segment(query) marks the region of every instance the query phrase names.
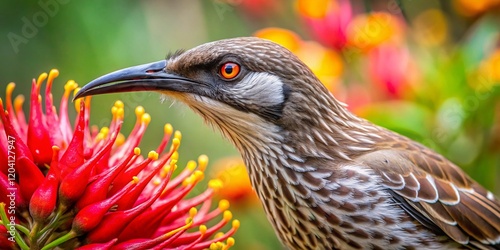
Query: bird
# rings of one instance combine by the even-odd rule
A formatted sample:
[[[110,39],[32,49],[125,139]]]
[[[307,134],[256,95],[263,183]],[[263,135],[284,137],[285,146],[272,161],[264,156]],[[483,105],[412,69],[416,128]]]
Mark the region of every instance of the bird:
[[[100,94],[137,91],[157,91],[168,97],[183,102],[202,117],[236,147],[245,162],[252,185],[262,204],[268,219],[281,243],[288,249],[500,249],[500,203],[497,197],[475,181],[456,165],[432,150],[408,138],[374,124],[351,113],[345,104],[337,100],[303,62],[287,49],[271,41],[254,37],[238,37],[215,41],[170,54],[164,60],[118,70],[95,79],[81,88],[74,98]]]

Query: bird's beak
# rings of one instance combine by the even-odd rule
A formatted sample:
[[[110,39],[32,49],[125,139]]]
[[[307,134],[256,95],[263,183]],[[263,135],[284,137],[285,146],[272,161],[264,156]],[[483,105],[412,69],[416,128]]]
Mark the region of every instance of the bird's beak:
[[[90,82],[79,90],[77,94],[75,95],[74,100],[86,96],[110,93],[141,91],[169,91],[187,92],[195,86],[193,85],[200,85],[197,82],[177,75],[168,73],[165,71],[166,65],[166,60],[130,67],[113,72],[100,77]]]

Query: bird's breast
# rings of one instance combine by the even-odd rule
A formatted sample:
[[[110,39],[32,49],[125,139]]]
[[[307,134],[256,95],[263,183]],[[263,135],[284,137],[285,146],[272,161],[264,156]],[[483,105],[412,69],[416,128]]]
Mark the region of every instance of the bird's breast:
[[[420,238],[433,237],[429,232],[421,231],[410,217],[406,215],[404,211],[391,200],[388,192],[380,183],[379,178],[370,170],[359,165],[345,165],[338,168],[324,168],[324,166],[309,166],[301,168],[309,171],[296,171],[299,166],[290,166],[301,162],[285,161],[265,155],[258,156],[254,153],[251,158],[244,156],[252,184],[262,202],[268,218],[283,243],[291,249],[396,249],[406,246],[414,246],[419,244]],[[335,174],[331,169],[337,169]]]

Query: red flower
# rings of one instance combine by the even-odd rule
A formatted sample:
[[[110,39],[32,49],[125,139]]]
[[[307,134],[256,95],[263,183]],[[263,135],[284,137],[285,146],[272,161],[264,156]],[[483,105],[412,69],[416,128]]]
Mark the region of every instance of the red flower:
[[[271,15],[278,12],[283,9],[283,0],[218,0],[222,4],[228,4],[231,6],[220,6],[216,7],[218,12],[221,13],[230,10],[234,7],[242,11],[246,14],[251,18],[257,20],[262,19]]]
[[[382,99],[401,99],[405,93],[408,93],[408,89],[415,75],[415,66],[412,61],[409,52],[406,47],[388,44],[384,44],[372,49],[368,55],[368,69],[370,78],[375,85],[377,90],[380,90]],[[388,65],[392,65],[389,68]]]
[[[58,75],[58,70],[52,70],[48,75],[44,73],[32,83],[29,118],[27,122],[22,107],[24,99],[20,95],[12,102],[14,83],[8,84],[5,107],[0,99],[0,199],[0,248],[45,249],[56,247],[67,249],[145,249],[181,248],[198,249],[217,247],[227,249],[235,243],[232,236],[239,226],[239,221],[233,219],[231,228],[225,233],[217,234],[232,218],[228,201],[221,200],[217,208],[211,209],[212,197],[222,184],[220,180],[211,180],[207,189],[199,195],[189,198],[184,198],[203,177],[208,160],[207,156],[200,156],[198,163],[191,161],[175,178],[172,173],[176,170],[181,134],[177,130],[174,134],[171,124],[165,125],[164,136],[156,151],[149,152],[147,158],[141,157],[141,150],[137,147],[151,118],[142,107],[136,108],[137,122],[129,137],[125,139],[120,131],[124,115],[123,102],[117,101],[112,109],[113,118],[109,127],[105,127],[98,131],[89,127],[90,98],[75,103],[78,110],[75,128],[71,127],[67,113],[68,101],[71,92],[77,89],[77,83],[68,80],[58,114],[53,102],[51,91],[53,81]],[[45,102],[42,106],[41,85],[46,79]],[[210,222],[211,227],[204,226],[221,214],[220,222]],[[170,141],[170,150],[160,154]]]
[[[313,4],[309,1],[303,0],[299,0],[297,5],[298,7],[298,11],[305,21],[316,40],[320,42],[326,46],[340,50],[347,44],[347,28],[352,19],[352,15],[353,15],[350,1],[346,0],[325,0],[317,1]]]

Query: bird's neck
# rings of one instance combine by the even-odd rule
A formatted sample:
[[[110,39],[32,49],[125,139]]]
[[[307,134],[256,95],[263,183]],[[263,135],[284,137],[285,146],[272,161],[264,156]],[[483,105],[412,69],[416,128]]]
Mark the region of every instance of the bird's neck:
[[[278,179],[285,182],[292,182],[296,175],[300,175],[304,173],[317,171],[318,162],[329,162],[332,168],[351,161],[358,156],[373,150],[375,145],[380,138],[377,134],[379,128],[366,121],[355,116],[345,109],[343,104],[334,100],[334,104],[339,106],[326,106],[315,111],[313,115],[298,114],[296,109],[291,119],[300,119],[289,122],[297,125],[288,127],[285,120],[282,125],[272,124],[257,116],[250,116],[246,115],[242,117],[234,114],[233,119],[218,125],[227,138],[229,138],[238,149],[244,159],[254,186],[257,191],[279,189]],[[264,178],[275,181],[270,189],[262,188]],[[325,176],[313,176],[321,179]],[[261,198],[267,195],[259,194]]]
[[[332,235],[304,245],[297,245],[293,239],[298,238],[307,239],[307,234],[314,234],[319,230],[316,226],[325,221],[311,221],[312,212],[308,208],[313,205],[320,216],[327,214],[329,218],[341,218],[346,211],[339,209],[331,209],[322,205],[326,199],[332,204],[343,204],[351,200],[350,196],[337,197],[330,192],[340,187],[351,187],[355,186],[363,190],[373,190],[366,183],[358,181],[364,178],[369,179],[369,175],[357,176],[357,172],[339,168],[343,165],[355,166],[347,163],[353,157],[352,152],[365,152],[372,149],[373,140],[362,133],[363,128],[356,128],[361,125],[354,126],[355,121],[335,123],[333,118],[330,122],[311,123],[295,131],[284,130],[278,126],[262,126],[262,129],[252,131],[254,142],[247,144],[236,142],[245,161],[251,182],[261,201],[268,218],[283,243],[291,248],[302,249],[322,248],[329,249],[333,248]],[[347,186],[342,182],[346,182],[353,186]],[[373,199],[381,198],[375,195]],[[308,230],[304,231],[305,226]]]
[[[379,139],[380,128],[354,115],[346,109],[346,105],[338,101],[328,92],[323,95],[317,95],[323,97],[313,100],[305,99],[302,108],[294,108],[289,111],[285,110],[283,123],[286,127],[287,136],[285,138],[284,145],[292,146],[297,154],[308,157],[325,159],[336,162],[345,161],[349,161],[359,155],[372,150]]]

